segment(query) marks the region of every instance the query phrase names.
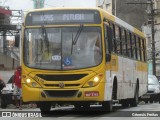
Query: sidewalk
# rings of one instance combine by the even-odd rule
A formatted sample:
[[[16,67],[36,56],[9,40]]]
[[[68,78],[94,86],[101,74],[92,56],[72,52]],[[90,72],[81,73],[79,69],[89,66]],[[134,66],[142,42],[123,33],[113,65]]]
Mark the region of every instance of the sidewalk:
[[[14,73],[14,70],[10,71],[0,71],[0,75],[4,81],[6,84],[10,78]]]

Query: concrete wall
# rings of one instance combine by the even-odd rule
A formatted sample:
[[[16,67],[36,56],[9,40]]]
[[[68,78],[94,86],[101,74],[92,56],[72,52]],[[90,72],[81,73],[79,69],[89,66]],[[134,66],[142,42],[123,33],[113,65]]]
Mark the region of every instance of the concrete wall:
[[[18,65],[19,67],[19,61],[16,60],[8,56],[4,55],[1,53],[0,54],[0,70],[12,70],[16,68]]]

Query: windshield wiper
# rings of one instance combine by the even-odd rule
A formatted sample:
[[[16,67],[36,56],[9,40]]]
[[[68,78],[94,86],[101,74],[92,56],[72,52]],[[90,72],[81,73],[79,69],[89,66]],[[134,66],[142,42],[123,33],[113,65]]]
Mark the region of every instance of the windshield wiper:
[[[81,33],[83,28],[83,25],[81,24],[76,34],[74,40],[73,37],[73,32],[72,35],[72,40],[71,53],[72,54],[73,49],[73,45],[75,45],[76,44]]]
[[[73,41],[72,45],[75,45],[76,44],[81,33],[83,28],[83,27],[82,23],[79,28]]]

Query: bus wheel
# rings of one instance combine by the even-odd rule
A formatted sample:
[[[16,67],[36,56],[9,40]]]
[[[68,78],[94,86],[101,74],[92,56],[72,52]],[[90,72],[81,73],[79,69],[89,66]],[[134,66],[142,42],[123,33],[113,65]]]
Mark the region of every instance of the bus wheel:
[[[39,104],[39,107],[42,113],[49,112],[51,108],[51,103],[43,102]]]
[[[136,85],[135,95],[133,99],[132,99],[130,104],[132,107],[136,107],[137,106],[139,101],[138,98],[139,95],[138,86]]]
[[[143,101],[147,104],[149,102],[147,101]]]
[[[102,103],[102,107],[103,111],[111,112],[113,110],[113,106],[111,105],[113,105],[112,100],[110,101],[105,101]]]
[[[153,100],[150,100],[150,103],[153,103]]]
[[[127,100],[123,100],[121,101],[122,107],[126,108],[129,107],[129,101]]]

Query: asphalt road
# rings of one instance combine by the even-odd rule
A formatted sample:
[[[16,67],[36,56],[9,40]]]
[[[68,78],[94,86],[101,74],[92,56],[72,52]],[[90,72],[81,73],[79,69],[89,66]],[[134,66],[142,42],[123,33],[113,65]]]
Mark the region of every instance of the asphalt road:
[[[12,111],[13,114],[13,112],[24,113],[32,113],[34,112],[40,115],[39,116],[38,118],[32,118],[33,120],[36,119],[49,119],[64,120],[62,119],[69,120],[75,119],[78,120],[84,119],[91,120],[113,120],[123,120],[125,119],[130,120],[139,119],[156,120],[160,119],[160,104],[158,103],[151,103],[145,104],[142,102],[136,107],[134,107],[122,108],[121,105],[115,105],[114,107],[114,111],[110,113],[104,112],[105,111],[100,111],[100,107],[98,110],[96,106],[92,106],[92,110],[91,108],[90,111],[86,110],[79,111],[75,111],[72,106],[69,106],[52,108],[51,112],[50,112],[46,114],[41,114],[38,108],[30,109],[32,108],[24,108],[21,110],[20,110],[13,108],[10,106],[9,105],[7,109],[1,109],[0,107],[0,114],[2,111],[6,111],[8,112]],[[14,120],[14,119],[17,120],[17,116],[16,118],[11,118]],[[9,118],[5,118],[6,120],[11,119]],[[29,119],[27,118],[22,118],[25,119]]]

